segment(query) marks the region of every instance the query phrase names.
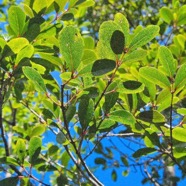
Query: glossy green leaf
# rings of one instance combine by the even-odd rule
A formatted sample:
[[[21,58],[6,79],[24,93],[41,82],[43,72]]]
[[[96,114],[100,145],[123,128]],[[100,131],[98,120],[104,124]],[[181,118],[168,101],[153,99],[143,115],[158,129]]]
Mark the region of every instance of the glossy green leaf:
[[[86,97],[84,99],[83,97],[80,101],[78,109],[78,114],[80,123],[83,129],[87,129],[86,128],[91,120],[92,120],[94,111],[94,105],[93,100]]]
[[[173,153],[175,158],[179,158],[186,157],[186,148],[184,147],[176,147],[173,149]]]
[[[30,137],[37,136],[38,136],[44,133],[45,131],[45,126],[40,124],[41,125],[34,126],[31,133]]]
[[[129,47],[130,50],[133,50],[146,44],[149,42],[158,35],[159,31],[159,26],[155,25],[151,25],[147,27],[140,31],[139,32],[133,39],[130,44]]]
[[[0,186],[11,186],[9,185],[13,186],[17,186],[19,179],[18,175],[17,177],[9,177],[4,179],[0,181]]]
[[[156,152],[156,149],[154,148],[142,148],[138,150],[133,154],[134,159],[135,158],[139,158],[143,156],[145,156],[152,153]]]
[[[175,81],[175,88],[178,89],[180,87],[185,85],[186,83],[186,64],[182,64],[184,65],[181,65],[176,74]]]
[[[41,138],[35,136],[33,137],[32,137],[29,143],[28,150],[30,162],[32,164],[34,164],[34,161],[35,163],[39,155],[41,150],[42,142]]]
[[[70,71],[75,71],[78,67],[79,66],[83,55],[84,45],[83,40],[77,28],[74,28],[73,26],[70,26],[63,28],[60,34],[59,39],[60,48],[61,52]]]
[[[16,144],[16,152],[19,160],[22,164],[24,161],[24,159],[26,155],[26,147],[25,140],[21,139],[18,139],[17,143]]]
[[[170,24],[170,23],[173,19],[173,14],[171,10],[167,7],[162,7],[160,10],[160,16],[166,23]]]
[[[134,117],[130,112],[123,110],[117,110],[112,112],[111,112],[109,116],[110,119],[123,124],[126,125],[124,124],[128,125],[132,125],[136,123],[134,122],[136,122]]]
[[[161,123],[159,124],[164,123],[166,122],[164,115],[163,115],[159,112],[155,110],[152,110],[148,111],[141,112],[137,115],[137,119],[147,122],[152,123]]]
[[[117,92],[112,92],[110,93],[105,95],[105,102],[103,108],[104,106],[105,113],[109,113],[110,109],[113,108],[113,107],[115,104],[119,96],[119,93]]]
[[[125,37],[125,42],[127,46],[129,42],[129,25],[128,21],[124,15],[120,13],[116,13],[114,18],[114,22],[115,22],[119,25],[120,25]]]
[[[115,30],[112,35],[111,38],[110,43],[112,51],[116,54],[122,54],[124,50],[125,40],[124,34],[120,31],[119,30]]]
[[[112,71],[113,70],[114,70],[116,66],[116,62],[114,60],[106,59],[98,59],[100,60],[96,60],[93,65],[92,70],[92,74],[95,76],[100,76]]]
[[[10,48],[15,54],[19,53],[22,49],[28,45],[29,45],[29,43],[27,39],[19,37],[20,38],[15,38],[9,41],[7,44]]]
[[[9,10],[8,11],[8,20],[11,28],[15,34],[15,36],[21,36],[23,33],[25,25],[26,17],[25,13],[24,12],[20,7],[16,6],[10,6]]]
[[[172,134],[174,139],[175,139],[182,142],[186,142],[186,129],[185,128],[177,127],[175,129],[174,127]]]
[[[44,83],[44,81],[40,74],[34,69],[31,67],[23,67],[22,70],[23,68],[23,72],[26,77],[33,82],[37,91],[46,92],[46,87]]]
[[[139,72],[140,76],[141,76],[151,82],[160,86],[161,87],[166,88],[170,87],[170,83],[167,77],[161,72],[155,68],[153,67],[142,67]]]
[[[94,0],[85,0],[87,1],[83,0],[78,0],[75,5],[76,6],[83,8],[86,8],[94,5],[95,4]]]
[[[160,61],[162,64],[164,68],[164,69],[169,77],[173,77],[176,70],[176,66],[173,56],[171,52],[167,47],[163,46],[162,45],[159,49],[159,57]]]
[[[114,32],[114,31],[118,30],[122,32],[122,30],[120,26],[116,23],[113,21],[106,21],[101,24],[99,32],[99,41],[97,45],[97,50],[98,58],[105,59],[111,59],[115,60],[116,59],[116,55],[113,51],[110,45],[111,38]]]

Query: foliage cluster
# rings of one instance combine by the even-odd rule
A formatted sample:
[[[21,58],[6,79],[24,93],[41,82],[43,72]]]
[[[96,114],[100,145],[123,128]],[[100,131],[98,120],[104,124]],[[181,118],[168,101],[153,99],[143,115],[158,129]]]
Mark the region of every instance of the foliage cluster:
[[[167,2],[146,4],[142,1],[127,1],[123,4],[112,0],[105,1],[83,0],[25,0],[18,4],[14,1],[4,1],[1,7],[1,21],[7,23],[6,31],[2,28],[3,34],[0,38],[0,128],[1,132],[0,149],[0,165],[4,178],[0,181],[0,185],[33,185],[41,183],[43,185],[103,185],[99,179],[94,176],[95,168],[102,166],[104,170],[108,168],[111,161],[112,179],[117,182],[117,167],[124,166],[123,176],[127,176],[132,165],[131,160],[135,162],[135,166],[143,166],[146,177],[142,180],[144,184],[148,182],[158,185],[177,183],[185,178],[186,154],[185,146],[186,138],[186,42],[186,6],[184,1],[173,0],[171,4]],[[137,143],[135,151],[130,155],[113,143],[111,148],[103,146],[102,140],[120,137],[121,144],[132,138]],[[162,169],[166,172],[170,166],[176,166],[182,173],[182,177],[177,177],[171,172],[167,178],[162,176],[158,170]],[[102,20],[100,14],[106,15],[104,11],[100,11],[100,4],[115,8],[108,20]],[[46,183],[42,179],[37,177],[36,171],[43,175],[52,171],[50,182]],[[99,155],[95,158],[95,167],[88,166],[87,161],[95,153]],[[151,8],[151,12],[142,11],[145,5]],[[115,151],[119,152],[120,160],[115,160]],[[98,17],[102,21],[98,32]],[[158,13],[155,5],[161,7]],[[49,139],[55,135],[55,141]],[[97,41],[99,35],[98,43],[93,39],[92,34]],[[136,26],[142,22],[144,26]],[[142,16],[136,19],[136,14]],[[92,9],[86,10],[92,5]],[[152,16],[146,16],[146,12]],[[51,136],[46,140],[47,135]],[[96,9],[99,14],[95,14]],[[109,12],[105,12],[108,17]]]

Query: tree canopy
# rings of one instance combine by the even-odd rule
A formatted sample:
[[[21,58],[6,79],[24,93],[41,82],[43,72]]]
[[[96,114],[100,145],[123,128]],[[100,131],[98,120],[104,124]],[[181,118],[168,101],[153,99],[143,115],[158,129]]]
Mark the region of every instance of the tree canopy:
[[[67,185],[100,186],[105,185],[100,176],[95,176],[96,171],[101,167],[104,175],[104,170],[111,169],[111,178],[116,184],[120,176],[127,177],[132,167],[140,167],[144,177],[141,181],[142,184],[151,184],[156,186],[169,185],[179,185],[180,181],[184,180],[186,175],[186,68],[186,0],[156,1],[90,0],[28,0],[16,1],[3,0],[0,5],[1,32],[0,41],[0,168],[0,186],[10,186],[53,185],[60,186]],[[91,159],[95,159],[93,163],[89,163]],[[182,175],[176,174],[178,170]]]

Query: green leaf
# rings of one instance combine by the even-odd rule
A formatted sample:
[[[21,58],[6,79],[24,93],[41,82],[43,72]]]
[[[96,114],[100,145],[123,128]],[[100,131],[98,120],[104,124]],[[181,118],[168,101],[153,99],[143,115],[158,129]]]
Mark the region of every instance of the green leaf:
[[[38,13],[42,11],[44,13],[45,8],[46,10],[47,4],[47,0],[41,0],[43,1],[39,0],[34,0],[33,3],[33,9],[34,9],[36,13]]]
[[[93,63],[97,58],[97,57],[94,51],[89,49],[85,49],[84,52],[82,59],[82,62],[85,66],[86,65]]]
[[[22,49],[28,45],[29,45],[29,43],[27,39],[19,37],[20,38],[15,38],[10,40],[7,44],[10,48],[15,54],[19,53]]]
[[[111,47],[112,49],[115,54],[122,54],[124,50],[125,40],[124,34],[120,31],[119,30],[115,30],[112,35],[110,42]]]
[[[16,177],[12,177],[6,178],[0,181],[0,186],[17,186],[19,179],[19,178],[17,175]]]
[[[44,133],[45,131],[45,126],[40,124],[41,125],[34,126],[31,133],[30,137],[37,136],[38,136]]]
[[[170,83],[167,77],[161,72],[156,69],[157,68],[151,67],[142,67],[139,72],[140,76],[141,76],[151,82],[160,86],[161,87],[165,88],[169,88],[170,87]]]
[[[171,52],[167,47],[163,46],[162,45],[159,49],[159,57],[160,61],[162,64],[164,68],[164,69],[169,77],[173,77],[176,70],[176,64],[175,64],[173,56]]]
[[[78,114],[80,123],[83,129],[87,129],[86,128],[91,120],[92,120],[94,111],[94,105],[93,100],[86,97],[84,99],[83,97],[80,101],[78,109]]]
[[[24,161],[24,159],[26,155],[26,149],[25,140],[21,139],[18,139],[17,143],[16,144],[16,152],[19,159],[22,164]]]
[[[186,129],[185,128],[177,127],[175,129],[174,127],[172,134],[174,139],[175,139],[182,142],[186,142]]]
[[[98,129],[100,130],[109,129],[114,126],[115,126],[116,122],[110,119],[104,119],[104,120],[101,124]]]
[[[186,64],[185,64],[181,65],[181,66],[178,70],[176,74],[175,81],[175,87],[176,89],[180,88],[180,87],[185,85],[186,83]]]
[[[110,119],[120,123],[128,125],[132,125],[136,123],[134,122],[136,122],[134,117],[130,112],[123,110],[117,110],[112,112],[111,112],[109,116]]]
[[[151,41],[154,37],[158,35],[159,30],[159,26],[155,25],[151,25],[147,27],[140,31],[139,32],[137,35],[136,34],[129,46],[129,49],[132,50],[133,50],[146,44]]]
[[[37,91],[46,92],[46,87],[44,83],[44,81],[40,74],[34,69],[31,67],[23,67],[22,69],[25,76],[34,83],[35,87]]]
[[[171,10],[167,7],[162,7],[160,10],[160,16],[166,23],[170,24],[170,23],[173,19],[173,14]]]
[[[105,95],[105,102],[103,108],[104,106],[105,113],[109,113],[110,109],[114,106],[119,96],[119,93],[117,92],[112,92],[110,93]]]
[[[75,6],[81,7],[82,8],[86,8],[94,5],[95,4],[94,0],[80,0],[76,2]]]
[[[65,114],[66,114],[66,118],[68,124],[69,123],[75,114],[76,112],[76,106],[72,105],[70,105],[67,110]]]
[[[95,45],[95,42],[93,38],[89,36],[87,36],[83,38],[84,42],[84,45],[85,49],[94,49]]]
[[[32,137],[29,143],[29,147],[28,148],[30,163],[33,164],[35,163],[39,155],[41,150],[42,142],[41,138],[35,136],[33,137]]]
[[[106,59],[98,59],[100,60],[96,60],[93,65],[92,70],[92,74],[95,76],[100,76],[105,74],[115,69],[116,65],[116,62],[114,60]]]
[[[128,21],[124,15],[120,13],[116,13],[114,18],[114,22],[115,22],[119,25],[121,26],[123,32],[125,37],[125,42],[127,46],[129,42],[129,25]]]
[[[68,26],[68,27],[63,28],[59,36],[59,40],[60,48],[62,54],[65,60],[66,64],[70,71],[74,72],[78,67],[79,66],[83,55],[84,45],[83,40],[78,30],[72,26]]]
[[[61,19],[63,20],[61,21],[68,21],[74,18],[74,15],[71,13],[67,13],[63,14],[63,15]]]
[[[112,179],[115,183],[117,180],[117,174],[115,170],[113,170],[111,174],[112,175]]]
[[[59,144],[63,144],[67,141],[65,135],[61,132],[59,132],[56,136],[56,140]]]
[[[132,80],[127,81],[123,82],[123,88],[121,90],[126,94],[131,94],[141,92],[144,90],[144,85],[140,82]]]
[[[64,186],[68,185],[68,180],[66,176],[67,175],[61,174],[59,174],[61,175],[57,177],[56,182],[57,182],[57,186]]]
[[[174,157],[177,158],[181,158],[186,156],[186,148],[184,147],[175,147],[173,150]]]
[[[133,154],[134,159],[135,158],[140,158],[140,157],[148,155],[148,154],[156,152],[156,149],[154,148],[142,148],[138,150]]]
[[[95,164],[101,165],[99,164],[104,165],[106,164],[106,160],[103,158],[95,158],[94,163],[95,161]]]
[[[147,53],[145,50],[139,49],[140,50],[135,50],[126,54],[125,55],[123,61],[123,62],[128,63],[133,62],[137,62],[145,58]]]
[[[177,25],[180,26],[181,25],[185,25],[186,23],[186,13],[184,12],[185,13],[181,13],[178,17],[178,21]]]
[[[8,20],[11,28],[17,37],[22,35],[24,30],[26,18],[26,16],[22,9],[20,7],[16,6],[10,6],[9,10],[8,11]]]
[[[110,44],[111,38],[114,32],[115,31],[117,30],[122,32],[122,30],[120,26],[116,23],[113,21],[106,21],[102,23],[99,30],[99,41],[97,45],[97,50],[98,58],[105,59],[111,59],[115,60],[116,56],[116,55],[113,51]]]
[[[137,115],[137,119],[139,119],[146,122],[153,123],[165,123],[166,121],[164,115],[163,115],[159,112],[155,110],[151,110],[153,111],[147,111],[141,112]]]

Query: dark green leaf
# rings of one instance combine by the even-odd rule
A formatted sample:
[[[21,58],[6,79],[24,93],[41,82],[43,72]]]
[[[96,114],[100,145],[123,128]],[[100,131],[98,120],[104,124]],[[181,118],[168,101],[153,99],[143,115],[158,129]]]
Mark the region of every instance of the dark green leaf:
[[[57,180],[57,186],[66,186],[68,184],[68,180],[66,176],[64,174],[60,174],[62,175],[58,176],[56,182]]]
[[[117,180],[117,174],[115,170],[113,170],[111,174],[112,175],[112,179],[115,183]]]
[[[112,92],[110,93],[105,95],[105,99],[104,108],[106,113],[109,113],[110,109],[114,106],[118,98],[119,94],[118,92]]]
[[[63,15],[61,19],[64,21],[68,21],[74,18],[74,15],[71,13],[67,13]]]
[[[125,40],[125,39],[124,35],[121,31],[117,30],[113,32],[110,43],[112,49],[115,54],[122,54],[124,50]]]
[[[103,158],[95,158],[94,163],[95,161],[95,164],[101,165],[99,164],[105,165],[106,164],[106,160]]]
[[[128,81],[123,82],[124,89],[125,88],[130,90],[134,90],[139,88],[140,86],[141,88],[142,83],[137,81],[130,80]]]
[[[61,132],[59,132],[56,136],[56,141],[60,144],[64,144],[66,142],[66,138],[64,134]]]
[[[133,154],[134,159],[135,158],[139,158],[143,156],[145,156],[156,151],[156,149],[154,148],[142,148],[138,150]]]
[[[66,117],[67,123],[69,123],[75,114],[76,112],[76,107],[74,105],[70,105],[67,110],[66,113]]]
[[[140,112],[137,116],[137,118],[143,121],[151,123],[165,123],[166,121],[164,115],[163,115],[159,112],[155,110],[150,110],[152,111],[148,111]]]
[[[106,59],[102,59],[95,61],[92,68],[92,74],[95,76],[100,76],[105,74],[113,70],[114,70],[114,69],[116,66],[116,64],[114,60]]]
[[[8,177],[10,178],[6,178],[0,181],[0,186],[17,186],[19,179],[18,177]]]

